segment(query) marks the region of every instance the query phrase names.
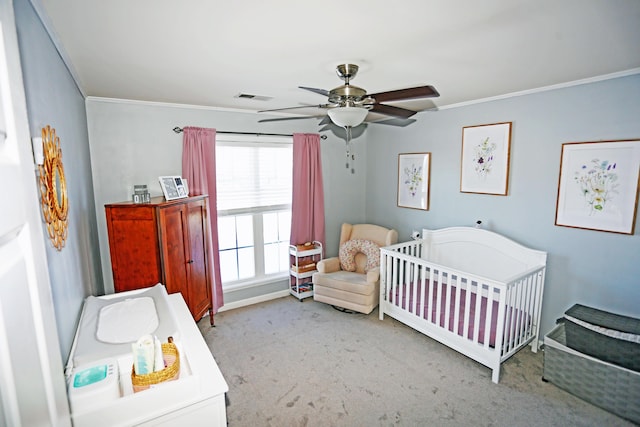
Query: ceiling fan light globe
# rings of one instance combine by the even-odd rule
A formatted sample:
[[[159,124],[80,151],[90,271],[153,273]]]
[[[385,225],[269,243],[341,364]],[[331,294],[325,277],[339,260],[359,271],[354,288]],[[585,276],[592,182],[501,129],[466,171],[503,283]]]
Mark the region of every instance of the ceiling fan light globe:
[[[337,125],[344,128],[349,127],[356,127],[362,123],[368,114],[368,109],[360,107],[338,107],[329,110],[328,114],[332,121]]]

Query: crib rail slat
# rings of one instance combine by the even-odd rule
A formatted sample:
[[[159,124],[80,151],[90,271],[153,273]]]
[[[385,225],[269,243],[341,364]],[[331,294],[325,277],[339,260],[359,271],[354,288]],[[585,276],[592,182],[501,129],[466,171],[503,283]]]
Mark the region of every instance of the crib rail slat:
[[[410,294],[414,296],[417,295],[418,287],[418,265],[414,262],[412,262],[411,267],[411,275],[410,282],[411,290]],[[417,314],[417,310],[418,298],[416,297],[411,297],[412,305],[409,311],[414,314]]]
[[[487,292],[487,297],[488,301],[486,305],[486,309],[484,333],[483,342],[485,349],[489,347],[491,330],[493,326],[493,320],[492,322],[494,308],[493,299],[489,297],[494,295],[494,290],[488,287]],[[478,301],[481,298],[477,298]]]
[[[462,292],[462,288],[464,285],[461,280],[454,288],[454,300],[456,303],[453,309],[453,327],[459,334],[460,332],[458,327],[460,320],[460,309],[464,310],[462,304],[466,303],[466,299],[464,302],[461,299]],[[448,319],[450,314],[445,317]],[[464,333],[464,329],[463,327],[462,333]]]
[[[415,313],[418,317],[428,309],[428,305],[426,305],[425,297],[426,283],[428,273],[424,265],[419,265],[419,280],[416,281],[420,284],[418,285],[419,291],[417,311]]]
[[[435,315],[435,323],[441,327],[445,326],[441,324],[441,313],[442,307],[441,302],[443,298],[442,295],[442,288],[441,284],[443,283],[443,273],[441,269],[438,269],[437,272],[436,292],[437,296],[434,303],[436,312]]]

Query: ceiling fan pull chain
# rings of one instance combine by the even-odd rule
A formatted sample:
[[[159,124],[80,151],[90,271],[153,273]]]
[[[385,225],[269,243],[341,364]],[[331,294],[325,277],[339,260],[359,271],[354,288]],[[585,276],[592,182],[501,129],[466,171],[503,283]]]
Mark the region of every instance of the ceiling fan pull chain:
[[[351,156],[350,153],[350,148],[348,144],[346,146],[346,167],[348,170],[349,166],[349,160]]]
[[[351,171],[352,174],[355,174],[355,167],[354,169],[355,163],[355,156],[354,152],[350,150],[351,154],[351,158],[352,162],[351,161],[352,166]]]
[[[349,143],[350,146],[349,151],[351,159],[351,165],[352,165],[351,169],[351,173],[354,174],[355,174],[355,167],[354,169],[355,163],[355,155],[353,151],[351,149],[351,143]]]
[[[354,174],[355,172],[354,166],[355,160],[355,156],[351,150],[351,144],[347,142],[346,151],[346,158],[347,156],[346,168],[349,169],[350,167],[350,161],[351,163],[351,173]]]
[[[350,145],[351,137],[351,127],[349,126],[345,126],[346,136],[346,156],[347,160],[346,164],[346,168],[349,169],[349,161],[352,156],[351,151],[351,143]]]

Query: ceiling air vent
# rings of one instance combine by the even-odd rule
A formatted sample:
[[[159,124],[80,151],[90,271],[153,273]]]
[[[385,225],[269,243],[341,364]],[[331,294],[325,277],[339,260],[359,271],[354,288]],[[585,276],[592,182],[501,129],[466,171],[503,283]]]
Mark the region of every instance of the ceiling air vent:
[[[267,101],[273,99],[272,97],[263,96],[250,94],[244,93],[240,93],[234,97],[236,98],[245,99],[249,99],[259,101]]]

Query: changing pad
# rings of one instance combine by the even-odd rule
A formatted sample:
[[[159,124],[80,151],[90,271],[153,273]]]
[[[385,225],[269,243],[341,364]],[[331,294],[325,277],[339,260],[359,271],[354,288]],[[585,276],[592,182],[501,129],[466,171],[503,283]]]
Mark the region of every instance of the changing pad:
[[[77,366],[100,359],[119,356],[131,353],[131,343],[136,341],[140,336],[147,334],[154,334],[164,343],[169,336],[178,337],[177,323],[170,307],[166,290],[162,284],[158,284],[139,293],[107,298],[90,296],[86,297],[71,356],[73,365]]]
[[[119,344],[135,341],[144,335],[152,334],[158,327],[158,318],[155,303],[151,297],[141,297],[128,299],[101,308],[99,313],[96,336],[99,341],[112,344]]]

